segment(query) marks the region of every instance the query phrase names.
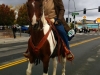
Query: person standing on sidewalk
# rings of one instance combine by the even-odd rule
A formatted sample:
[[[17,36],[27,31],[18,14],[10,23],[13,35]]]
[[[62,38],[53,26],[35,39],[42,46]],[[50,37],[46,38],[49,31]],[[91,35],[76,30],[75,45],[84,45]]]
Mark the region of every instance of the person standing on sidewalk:
[[[16,33],[17,29],[15,25],[12,26],[13,36],[15,40],[16,37]]]

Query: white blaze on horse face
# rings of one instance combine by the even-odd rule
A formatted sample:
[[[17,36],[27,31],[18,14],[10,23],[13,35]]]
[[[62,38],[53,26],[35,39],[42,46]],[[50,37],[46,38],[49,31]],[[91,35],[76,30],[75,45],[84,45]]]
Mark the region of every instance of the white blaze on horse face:
[[[35,12],[32,18],[32,24],[33,26],[36,22],[36,17]],[[32,2],[33,8],[35,7],[35,3],[34,5],[35,2],[36,1]]]
[[[33,7],[35,7],[35,1],[32,2]]]
[[[36,22],[36,15],[34,14],[32,18],[32,24],[33,26]]]

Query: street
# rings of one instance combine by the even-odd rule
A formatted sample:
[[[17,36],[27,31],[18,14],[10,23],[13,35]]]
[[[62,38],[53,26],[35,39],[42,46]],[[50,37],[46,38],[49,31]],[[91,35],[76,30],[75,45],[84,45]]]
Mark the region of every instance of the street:
[[[100,35],[77,35],[69,42],[70,44],[71,50],[75,57],[75,58],[72,63],[68,61],[66,64],[66,75],[99,75],[100,73],[100,64],[99,66],[100,60]],[[0,47],[0,75],[25,75],[28,63],[28,61],[24,58],[22,53],[26,51],[27,47],[27,42],[20,42],[18,43],[6,44],[2,44]],[[32,74],[33,75],[42,75],[42,62],[38,65],[33,67]],[[58,63],[57,74],[57,75],[61,75],[61,67],[62,69],[61,63]],[[49,75],[52,75],[52,61],[51,59],[49,66],[50,66],[49,69]]]

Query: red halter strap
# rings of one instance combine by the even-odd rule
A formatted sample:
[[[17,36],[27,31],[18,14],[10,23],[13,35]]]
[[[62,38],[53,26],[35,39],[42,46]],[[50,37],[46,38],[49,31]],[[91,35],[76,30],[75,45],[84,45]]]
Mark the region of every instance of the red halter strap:
[[[43,45],[47,39],[48,36],[51,30],[51,27],[50,27],[47,33],[46,32],[46,36],[45,34],[44,36],[41,40],[37,46],[34,46],[33,42],[32,41],[32,37],[30,37],[29,42],[30,40],[30,44],[34,51],[38,51]]]

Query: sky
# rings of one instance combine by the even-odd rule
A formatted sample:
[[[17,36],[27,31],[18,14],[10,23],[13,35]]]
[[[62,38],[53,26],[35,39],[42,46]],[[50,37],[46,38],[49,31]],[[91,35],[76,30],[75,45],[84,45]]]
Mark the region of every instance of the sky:
[[[64,15],[65,18],[68,17],[68,3],[69,5],[69,11],[72,12],[74,12],[76,8],[76,11],[82,10],[85,8],[87,9],[98,8],[99,5],[100,7],[100,0],[63,0],[64,5],[65,9],[65,17]],[[96,10],[87,10],[86,14],[82,14],[84,13],[82,11],[77,13],[79,13],[79,15],[76,15],[76,20],[82,20],[84,15],[85,17],[86,15],[86,19],[90,20],[94,20],[98,18],[99,16],[100,18],[100,12],[98,12],[98,9],[94,9]],[[17,5],[25,3],[27,0],[0,0],[0,4],[4,3],[4,4],[16,6]],[[70,18],[72,18],[72,16],[70,12],[70,16],[69,14]]]

